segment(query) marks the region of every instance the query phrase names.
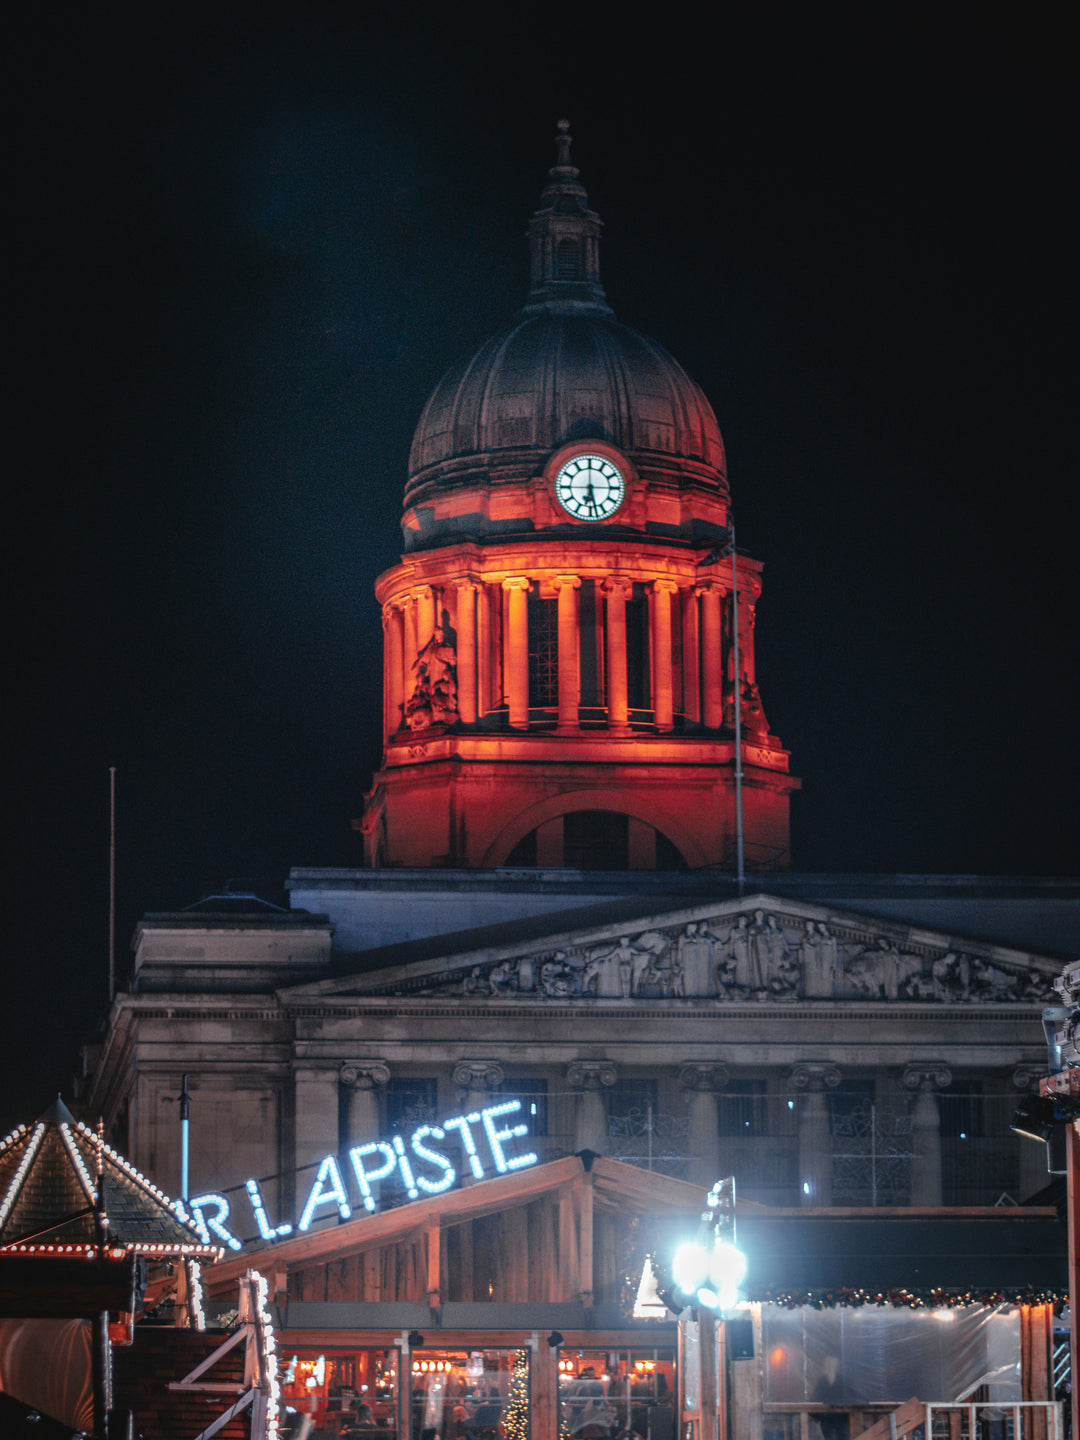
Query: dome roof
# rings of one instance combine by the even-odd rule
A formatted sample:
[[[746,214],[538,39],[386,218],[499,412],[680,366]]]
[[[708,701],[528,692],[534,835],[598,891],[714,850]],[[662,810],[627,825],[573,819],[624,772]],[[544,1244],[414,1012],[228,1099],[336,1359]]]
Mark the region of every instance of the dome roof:
[[[690,467],[698,483],[713,484],[726,493],[724,447],[714,412],[701,390],[660,344],[616,322],[599,279],[600,218],[591,210],[577,170],[570,162],[568,122],[559,122],[558,160],[530,226],[531,286],[526,303],[515,323],[485,343],[471,359],[449,371],[433,390],[417,426],[410,454],[407,505],[434,484],[477,477],[495,467],[502,478],[531,478],[555,449],[572,441],[603,440],[627,453],[640,470]]]
[[[534,314],[525,313],[516,323],[488,341],[471,359],[448,372],[435,388],[424,409],[413,440],[409,463],[410,485],[421,481],[432,468],[456,459],[522,449],[547,453],[572,440],[593,438],[605,440],[643,462],[652,454],[697,462],[724,474],[724,450],[717,419],[703,392],[661,345],[607,316],[593,313],[561,313],[545,308]]]

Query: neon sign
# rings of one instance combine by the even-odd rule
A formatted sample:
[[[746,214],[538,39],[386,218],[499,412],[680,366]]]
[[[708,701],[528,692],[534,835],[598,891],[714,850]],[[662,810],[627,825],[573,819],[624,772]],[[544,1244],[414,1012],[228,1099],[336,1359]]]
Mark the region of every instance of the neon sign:
[[[504,1174],[538,1163],[537,1153],[513,1154],[507,1147],[529,1133],[525,1123],[510,1125],[497,1123],[521,1109],[521,1100],[514,1099],[442,1121],[439,1125],[423,1124],[406,1139],[400,1134],[349,1149],[345,1174],[337,1156],[329,1154],[322,1159],[295,1228],[305,1233],[315,1220],[326,1218],[334,1209],[342,1221],[351,1218],[354,1207],[345,1178],[349,1174],[365,1211],[374,1212],[379,1204],[372,1185],[397,1175],[409,1199],[442,1193],[452,1187],[459,1176],[451,1159],[434,1146],[446,1140],[449,1131],[458,1134],[465,1162],[474,1178],[481,1179],[487,1174],[479,1140],[490,1156],[495,1173]],[[239,1251],[243,1243],[227,1224],[232,1209],[228,1197],[219,1193],[208,1193],[175,1203],[179,1214],[193,1224],[204,1244],[222,1243],[230,1249]],[[248,1179],[244,1186],[260,1236],[263,1242],[274,1243],[293,1233],[292,1223],[273,1224],[256,1179]]]

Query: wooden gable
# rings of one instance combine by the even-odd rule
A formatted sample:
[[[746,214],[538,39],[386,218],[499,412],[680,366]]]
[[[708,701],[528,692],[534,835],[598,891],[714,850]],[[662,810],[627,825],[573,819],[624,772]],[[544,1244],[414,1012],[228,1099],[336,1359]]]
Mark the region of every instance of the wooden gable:
[[[674,1220],[696,1219],[705,1198],[703,1189],[600,1156],[573,1156],[294,1238],[259,1254],[228,1260],[206,1272],[205,1284],[215,1294],[235,1283],[234,1270],[252,1264],[277,1276],[275,1288],[291,1301],[370,1303],[571,1303],[588,1305],[619,1300],[633,1226],[644,1215],[668,1214]]]

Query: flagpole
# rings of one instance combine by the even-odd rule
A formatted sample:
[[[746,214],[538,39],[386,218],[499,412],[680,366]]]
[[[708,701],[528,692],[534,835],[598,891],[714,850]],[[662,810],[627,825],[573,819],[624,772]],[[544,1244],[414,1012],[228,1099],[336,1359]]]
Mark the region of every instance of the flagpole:
[[[739,896],[744,893],[745,881],[742,729],[741,718],[741,672],[740,667],[737,556],[733,515],[729,511],[729,529],[732,572],[732,618],[734,677],[734,770],[736,837],[736,877]]]

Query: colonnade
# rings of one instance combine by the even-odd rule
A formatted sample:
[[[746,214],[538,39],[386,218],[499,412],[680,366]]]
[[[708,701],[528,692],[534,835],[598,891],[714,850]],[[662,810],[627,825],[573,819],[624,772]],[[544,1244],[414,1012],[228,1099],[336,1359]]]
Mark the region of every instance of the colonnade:
[[[383,1095],[391,1079],[391,1064],[375,1057],[332,1067],[297,1067],[295,1079],[296,1167],[312,1165],[338,1146],[339,1114],[350,1144],[379,1138],[385,1125]],[[798,1200],[803,1206],[828,1207],[835,1202],[833,1180],[834,1146],[829,1095],[840,1087],[843,1077],[840,1067],[828,1061],[797,1062],[786,1075],[784,1088],[796,1112]],[[917,1206],[942,1205],[942,1140],[939,1094],[952,1084],[952,1074],[942,1062],[911,1062],[892,1078],[912,1098],[909,1107],[911,1163],[909,1204]],[[731,1167],[720,1125],[720,1102],[731,1080],[725,1064],[701,1061],[680,1064],[675,1073],[680,1113],[685,1105],[687,1177],[708,1187]],[[571,1097],[569,1111],[562,1101],[558,1150],[609,1152],[608,1097],[625,1073],[614,1061],[581,1059],[569,1062],[559,1076],[550,1079],[552,1101],[557,1090]],[[465,1110],[481,1109],[504,1094],[505,1066],[495,1058],[455,1061],[450,1074],[455,1105]],[[1012,1086],[1021,1091],[1032,1079],[1022,1068],[1012,1076]],[[761,1136],[761,1144],[777,1143],[775,1137]]]
[[[438,586],[419,584],[394,597],[383,606],[385,637],[384,727],[387,739],[402,727],[406,704],[417,685],[417,658],[442,630],[442,643],[454,651],[457,718],[470,726],[494,711],[505,710],[509,728],[526,731],[530,721],[529,656],[529,593],[557,604],[558,667],[557,734],[578,732],[582,699],[582,586],[592,586],[591,612],[600,617],[598,708],[605,711],[609,733],[628,734],[631,722],[628,607],[635,594],[635,578],[628,575],[586,576],[548,571],[543,576],[514,575],[488,580],[469,575]],[[719,579],[696,584],[663,577],[637,581],[637,594],[647,599],[648,708],[657,731],[672,731],[677,713],[707,729],[719,729],[724,722],[725,697],[732,684],[723,616],[731,585]],[[755,685],[753,630],[755,592],[749,583],[739,591],[740,667],[745,684]]]

